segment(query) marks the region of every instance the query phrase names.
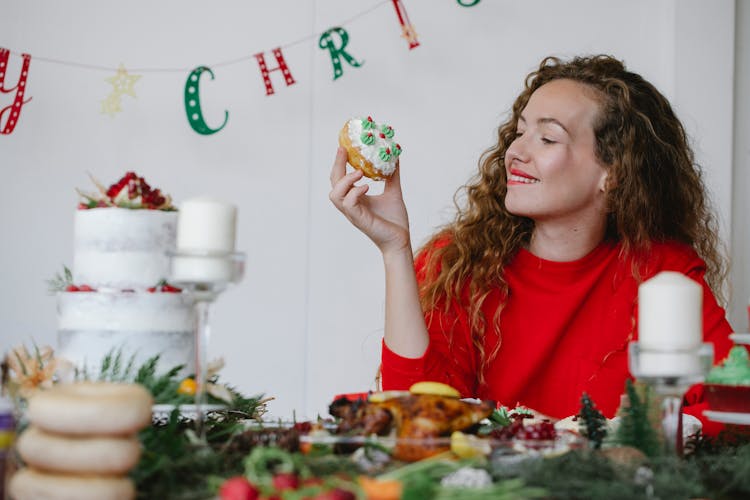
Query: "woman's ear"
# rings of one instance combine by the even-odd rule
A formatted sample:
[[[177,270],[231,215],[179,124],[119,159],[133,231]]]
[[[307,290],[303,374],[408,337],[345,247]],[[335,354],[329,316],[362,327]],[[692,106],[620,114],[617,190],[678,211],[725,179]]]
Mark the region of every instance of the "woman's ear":
[[[605,193],[610,189],[609,171],[605,169],[603,169],[603,171],[601,175],[598,187],[601,192]]]

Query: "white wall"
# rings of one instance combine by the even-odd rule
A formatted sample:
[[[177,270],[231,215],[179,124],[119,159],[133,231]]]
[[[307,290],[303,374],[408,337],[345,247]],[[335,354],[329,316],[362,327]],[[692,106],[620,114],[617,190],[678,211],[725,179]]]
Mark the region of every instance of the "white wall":
[[[484,1],[469,9],[449,0],[404,0],[422,46],[409,52],[390,2],[333,0],[229,1],[210,3],[193,1],[131,2],[0,0],[0,46],[33,54],[27,93],[34,99],[25,106],[16,131],[0,137],[0,170],[3,175],[0,264],[4,287],[0,304],[0,349],[25,341],[55,344],[55,298],[45,295],[44,281],[72,259],[72,224],[77,188],[89,188],[86,171],[109,183],[131,168],[179,199],[208,192],[237,203],[240,215],[238,247],[249,255],[245,281],[221,297],[215,308],[211,353],[226,357],[225,379],[248,393],[262,392],[276,397],[270,408],[276,416],[312,416],[323,411],[334,393],[371,389],[378,362],[383,319],[383,279],[380,258],[368,240],[350,227],[328,202],[328,176],[339,127],[351,115],[369,114],[393,124],[403,147],[402,178],[416,246],[452,215],[452,194],[474,172],[480,152],[492,144],[494,132],[522,85],[523,77],[548,54],[612,53],[657,85],[673,102],[694,140],[726,228],[731,224],[732,77],[735,3],[667,0]],[[124,111],[114,118],[99,114],[99,103],[109,93],[108,72],[43,62],[40,57],[107,66],[184,68],[175,72],[140,72],[136,98],[123,100]],[[190,68],[250,56],[241,63],[213,68],[216,78],[201,85],[207,121],[217,124],[228,109],[228,126],[212,136],[200,136],[187,126],[182,101],[183,87]],[[349,51],[365,64],[360,68],[344,67],[344,76],[333,82],[329,56],[317,47],[317,34],[375,6],[373,10],[343,26],[350,34]],[[285,44],[284,55],[297,84],[286,87],[278,72],[271,77],[277,94],[267,98],[252,54]],[[0,95],[0,106],[7,105],[8,95]]]
[[[732,233],[731,244],[732,266],[731,278],[732,288],[732,300],[730,310],[730,321],[737,329],[747,331],[750,312],[750,225],[747,218],[750,213],[750,58],[750,2],[740,0],[736,5],[735,81],[734,96],[735,103],[734,112],[734,165],[732,179],[733,196],[732,201]]]

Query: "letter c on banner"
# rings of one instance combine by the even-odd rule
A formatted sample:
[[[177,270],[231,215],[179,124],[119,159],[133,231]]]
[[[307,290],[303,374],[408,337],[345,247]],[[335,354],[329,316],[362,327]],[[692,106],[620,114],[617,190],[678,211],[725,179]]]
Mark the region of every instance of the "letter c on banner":
[[[193,70],[186,81],[184,94],[185,108],[189,124],[193,130],[202,135],[211,135],[221,130],[226,124],[228,120],[228,111],[225,110],[225,116],[223,124],[219,127],[215,129],[211,129],[206,123],[203,117],[199,94],[199,83],[200,77],[203,72],[207,72],[213,81],[214,75],[210,68],[204,66],[200,66]]]

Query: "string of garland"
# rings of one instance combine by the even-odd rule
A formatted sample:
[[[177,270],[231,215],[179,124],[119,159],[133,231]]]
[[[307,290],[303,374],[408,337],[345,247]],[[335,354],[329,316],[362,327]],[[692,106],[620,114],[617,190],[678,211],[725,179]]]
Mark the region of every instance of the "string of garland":
[[[363,64],[346,49],[349,41],[349,33],[342,27],[388,3],[392,4],[402,32],[410,50],[419,46],[417,33],[409,18],[403,0],[382,0],[369,8],[349,18],[337,26],[332,27],[319,34],[308,35],[292,42],[277,46],[271,51],[277,63],[276,67],[268,68],[263,51],[249,55],[208,65],[203,65],[193,68],[150,67],[127,70],[123,64],[116,68],[100,65],[36,56],[35,61],[64,65],[92,70],[115,72],[115,76],[106,79],[114,88],[100,103],[100,112],[113,117],[122,110],[122,97],[126,95],[135,98],[134,84],[142,75],[132,73],[166,72],[189,72],[184,89],[185,111],[189,125],[197,134],[210,135],[223,129],[227,123],[230,113],[225,110],[223,123],[215,127],[209,126],[205,121],[199,95],[199,82],[201,74],[206,73],[214,80],[213,68],[240,63],[254,58],[258,63],[267,96],[275,93],[270,77],[271,72],[278,71],[282,73],[287,87],[296,82],[283,55],[283,49],[317,38],[319,48],[328,51],[331,61],[334,81],[342,76],[344,69],[342,61],[356,69]],[[0,134],[11,134],[17,125],[23,106],[32,100],[24,97],[32,55],[25,53],[19,53],[0,46],[0,94],[15,93],[12,103],[0,109]],[[17,83],[12,87],[6,86],[5,80],[11,54],[22,58],[22,66]],[[467,1],[457,0],[458,6],[469,7],[477,5],[479,0]]]

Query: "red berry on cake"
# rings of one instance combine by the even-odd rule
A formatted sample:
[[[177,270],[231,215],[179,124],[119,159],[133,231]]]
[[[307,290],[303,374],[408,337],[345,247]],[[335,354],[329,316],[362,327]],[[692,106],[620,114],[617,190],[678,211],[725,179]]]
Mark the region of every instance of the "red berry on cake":
[[[160,280],[157,285],[147,288],[147,291],[151,293],[159,292],[172,293],[178,293],[182,292],[182,289],[169,284],[164,280]]]
[[[139,176],[134,171],[129,171],[120,179],[106,188],[92,176],[92,180],[100,192],[95,194],[78,191],[84,199],[79,205],[79,209],[106,207],[116,207],[134,209],[142,209],[170,211],[175,210],[171,203],[171,197],[162,193],[159,189],[153,189],[144,178]]]

